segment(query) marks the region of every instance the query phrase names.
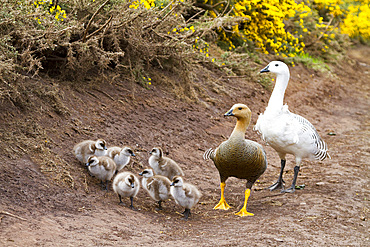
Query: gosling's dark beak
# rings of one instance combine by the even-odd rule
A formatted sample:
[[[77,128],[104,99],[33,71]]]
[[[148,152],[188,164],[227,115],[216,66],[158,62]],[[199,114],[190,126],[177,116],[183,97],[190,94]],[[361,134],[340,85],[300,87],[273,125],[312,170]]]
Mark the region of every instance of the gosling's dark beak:
[[[135,157],[136,155],[133,153],[130,155]]]
[[[225,116],[223,117],[230,116],[234,116],[233,111],[233,109],[231,109],[223,115]]]
[[[140,172],[139,175],[142,176],[143,176],[143,172]]]
[[[134,188],[134,183],[133,184],[132,182],[131,187]]]
[[[104,146],[104,150],[107,150],[107,148],[108,147]]]
[[[170,186],[174,186],[175,183],[173,181],[170,185]]]
[[[270,72],[269,69],[269,65],[267,66],[263,69],[259,72],[261,73]]]

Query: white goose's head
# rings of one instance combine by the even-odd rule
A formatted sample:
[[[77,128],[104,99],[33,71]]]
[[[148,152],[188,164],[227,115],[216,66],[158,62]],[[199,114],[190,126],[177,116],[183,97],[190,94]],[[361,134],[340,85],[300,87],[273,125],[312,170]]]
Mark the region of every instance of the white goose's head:
[[[287,65],[283,62],[279,61],[272,61],[263,69],[259,72],[262,73],[271,72],[278,75],[289,75],[289,69]]]

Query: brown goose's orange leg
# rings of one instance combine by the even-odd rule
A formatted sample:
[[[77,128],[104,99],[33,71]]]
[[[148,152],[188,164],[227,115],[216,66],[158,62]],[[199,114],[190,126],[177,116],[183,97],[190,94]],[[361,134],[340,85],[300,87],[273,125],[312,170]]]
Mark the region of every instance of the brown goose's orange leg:
[[[215,209],[219,209],[228,210],[230,207],[227,203],[224,196],[224,190],[226,185],[225,182],[221,182],[220,186],[221,188],[221,198],[219,202],[214,208]]]

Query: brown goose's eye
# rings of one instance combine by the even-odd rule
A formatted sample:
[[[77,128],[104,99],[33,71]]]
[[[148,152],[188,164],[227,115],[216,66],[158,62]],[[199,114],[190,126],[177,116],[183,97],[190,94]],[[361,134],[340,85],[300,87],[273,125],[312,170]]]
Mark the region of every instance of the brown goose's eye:
[[[242,107],[237,108],[240,110],[242,110]]]

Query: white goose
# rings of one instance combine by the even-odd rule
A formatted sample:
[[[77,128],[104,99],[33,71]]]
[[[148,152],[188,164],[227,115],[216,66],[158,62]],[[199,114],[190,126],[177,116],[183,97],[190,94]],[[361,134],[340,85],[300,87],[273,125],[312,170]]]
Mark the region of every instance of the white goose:
[[[281,170],[277,182],[267,188],[271,190],[282,189],[282,192],[294,192],[297,178],[299,171],[302,159],[307,158],[312,159],[323,160],[327,157],[330,158],[328,152],[327,145],[321,138],[313,125],[303,117],[299,115],[290,112],[287,105],[283,105],[285,91],[289,81],[290,75],[288,66],[284,63],[279,61],[272,61],[259,73],[270,72],[277,74],[276,83],[268,104],[264,113],[260,114],[254,129],[258,131],[262,135],[262,139],[268,143],[278,154],[281,160]],[[284,189],[282,176],[286,162],[286,154],[291,154],[295,156],[296,165],[294,168],[294,177],[291,187],[285,190]]]

